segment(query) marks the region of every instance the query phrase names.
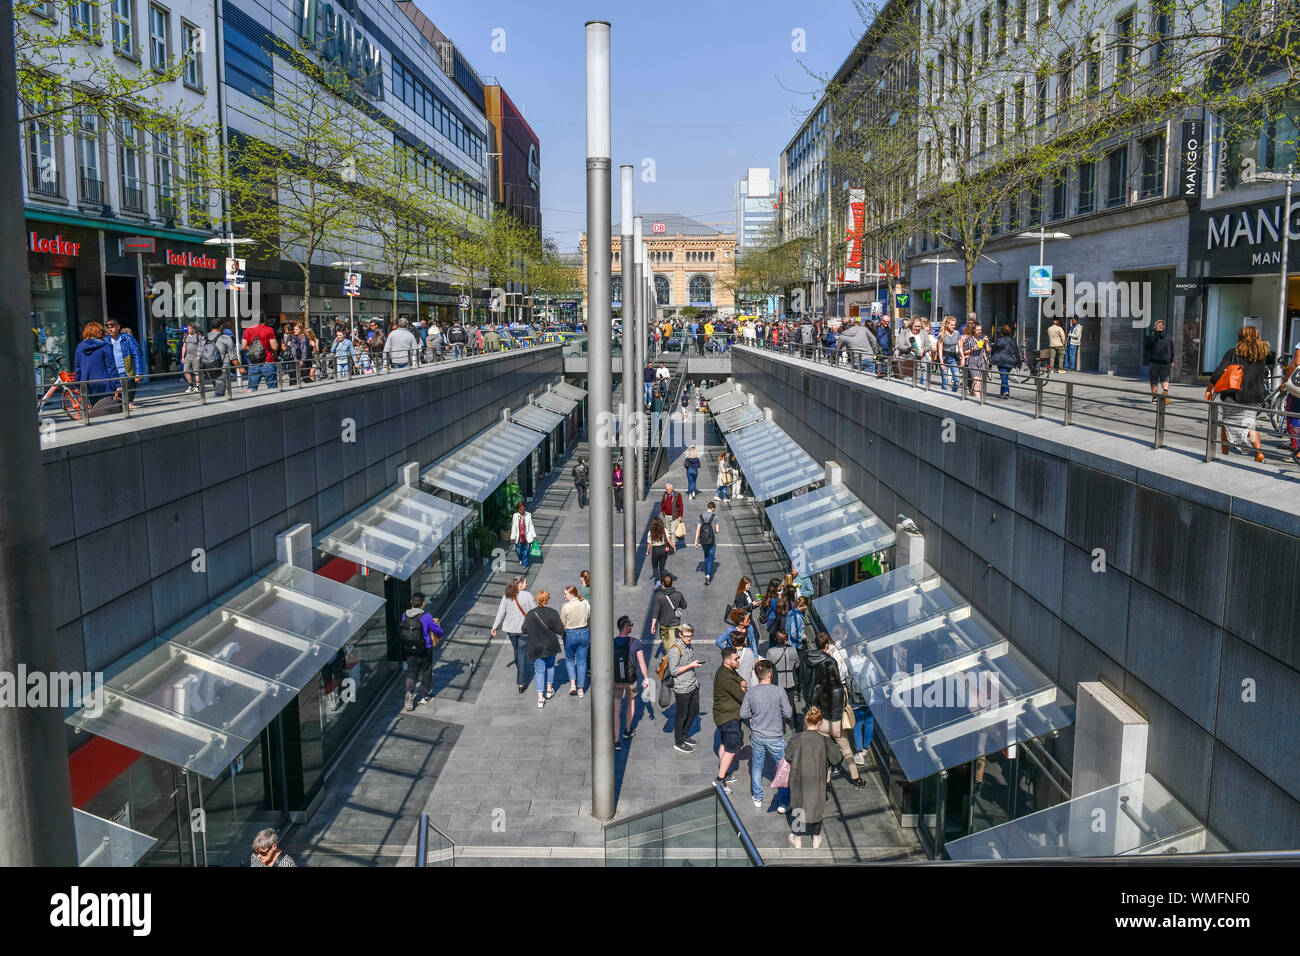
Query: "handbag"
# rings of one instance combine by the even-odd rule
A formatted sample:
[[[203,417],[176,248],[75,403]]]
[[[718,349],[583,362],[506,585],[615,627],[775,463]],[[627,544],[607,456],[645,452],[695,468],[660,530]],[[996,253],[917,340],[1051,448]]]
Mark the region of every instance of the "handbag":
[[[789,760],[783,757],[778,764],[777,770],[773,778],[772,782],[773,788],[788,788],[790,785],[789,781],[791,766]]]
[[[535,558],[540,558],[542,553],[540,542],[534,539],[529,548],[529,556]]]
[[[856,720],[854,712],[848,703],[846,693],[846,700],[843,708],[841,725],[843,730],[852,730],[856,724]]]
[[[669,685],[669,681],[666,679],[659,683],[657,694],[657,703],[661,709],[665,709],[672,705],[674,701],[674,695]]]
[[[674,537],[679,538],[684,538],[686,535],[686,528],[684,522],[681,518],[677,518],[674,527]]]
[[[1217,394],[1227,391],[1235,391],[1241,389],[1244,377],[1244,368],[1235,362],[1225,367],[1223,374],[1214,382],[1213,393]]]

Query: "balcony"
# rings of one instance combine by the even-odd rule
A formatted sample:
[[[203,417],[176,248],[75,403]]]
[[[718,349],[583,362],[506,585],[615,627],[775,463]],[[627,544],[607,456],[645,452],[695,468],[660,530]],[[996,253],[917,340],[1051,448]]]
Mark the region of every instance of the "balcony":
[[[131,186],[123,184],[121,204],[123,211],[138,213],[144,213],[144,191],[138,186]]]
[[[63,187],[61,173],[52,167],[48,166],[41,168],[32,168],[30,175],[30,191],[33,195],[48,199],[63,199]]]
[[[102,181],[95,177],[89,175],[83,170],[80,175],[80,198],[82,203],[86,205],[104,205],[104,191]]]
[[[155,203],[156,217],[173,223],[178,214],[178,204],[171,187],[158,187],[156,191]]]

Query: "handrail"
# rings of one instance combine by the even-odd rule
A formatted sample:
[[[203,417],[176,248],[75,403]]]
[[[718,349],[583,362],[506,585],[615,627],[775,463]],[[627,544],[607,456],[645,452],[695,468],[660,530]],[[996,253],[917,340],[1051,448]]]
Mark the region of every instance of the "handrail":
[[[704,789],[656,806],[656,807],[625,817],[620,817],[603,825],[604,830],[627,825],[632,822],[648,818],[702,799],[714,791],[711,785]]]
[[[761,867],[765,865],[760,854],[750,838],[747,830],[739,818],[720,781],[715,780],[711,785],[717,798],[720,802],[723,810],[741,842],[743,848],[752,865],[756,867]]]
[[[450,847],[453,861],[456,843],[443,831],[430,821],[428,812],[421,812],[417,845],[416,867],[427,867],[428,835],[430,830],[438,834]]]
[[[684,349],[677,363],[678,380],[673,393],[665,406],[667,410],[658,435],[651,437],[659,439],[654,447],[655,454],[653,460],[649,463],[646,471],[647,487],[644,493],[647,494],[659,476],[666,450],[663,440],[663,431],[669,427],[672,411],[680,405],[687,377],[682,367],[689,362]]]

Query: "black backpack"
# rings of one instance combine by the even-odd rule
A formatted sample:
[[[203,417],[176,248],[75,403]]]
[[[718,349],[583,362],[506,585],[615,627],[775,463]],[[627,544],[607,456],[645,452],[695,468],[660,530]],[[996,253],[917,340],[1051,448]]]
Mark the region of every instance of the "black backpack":
[[[260,338],[254,335],[249,342],[246,351],[250,363],[255,364],[260,364],[266,361],[267,357],[266,349]]]
[[[399,625],[399,633],[405,658],[427,656],[427,647],[424,636],[420,615],[403,615]]]
[[[713,524],[713,520],[704,521],[702,517],[700,524],[699,539],[700,546],[704,548],[714,547],[716,540]]]
[[[618,684],[631,684],[637,681],[637,669],[631,654],[631,639],[624,637],[615,637],[614,642],[615,655],[614,660],[614,682]]]
[[[201,370],[211,370],[220,369],[223,364],[222,354],[218,344],[222,333],[217,332],[213,338],[214,333],[209,332],[204,337],[199,348],[198,364]]]

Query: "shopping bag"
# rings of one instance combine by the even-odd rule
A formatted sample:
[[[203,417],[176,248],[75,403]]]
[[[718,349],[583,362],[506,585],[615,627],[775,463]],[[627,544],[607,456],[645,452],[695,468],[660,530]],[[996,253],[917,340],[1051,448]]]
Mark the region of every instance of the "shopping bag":
[[[539,541],[535,540],[531,543],[529,550],[530,557],[535,558],[540,558],[542,554],[542,550]]]
[[[779,763],[776,773],[773,779],[773,786],[776,788],[785,788],[789,787],[789,780],[791,765],[789,761],[783,757]]]

